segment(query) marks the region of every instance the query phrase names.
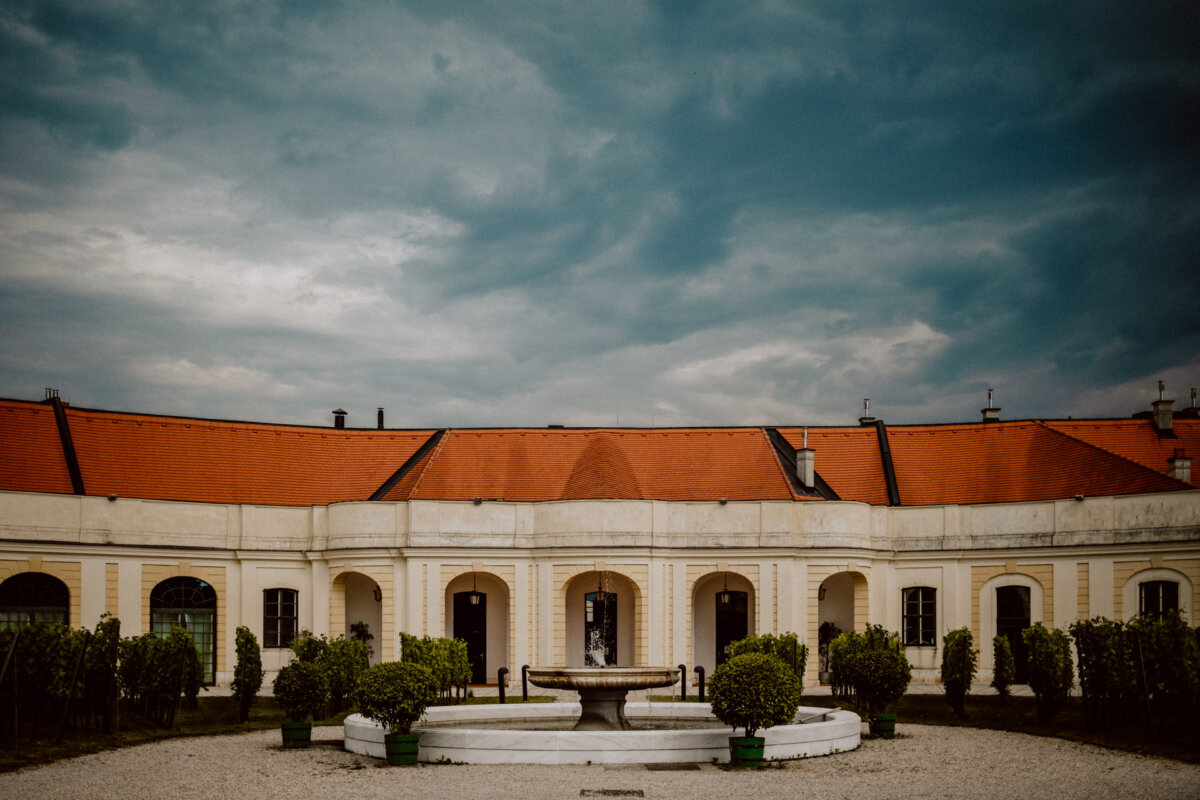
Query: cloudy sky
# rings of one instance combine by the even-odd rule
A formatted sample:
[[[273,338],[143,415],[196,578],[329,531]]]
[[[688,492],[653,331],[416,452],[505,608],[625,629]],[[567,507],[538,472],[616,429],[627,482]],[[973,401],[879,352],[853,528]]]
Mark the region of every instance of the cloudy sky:
[[[350,426],[373,426],[380,405],[390,426],[546,425],[853,424],[869,396],[874,414],[893,423],[976,420],[992,386],[1004,417],[1127,416],[1155,399],[1158,378],[1180,399],[1200,380],[1200,7],[1196,2],[627,2],[92,2],[4,2],[0,7],[0,396],[39,399],[49,386],[80,407],[329,425],[331,408],[347,408]]]

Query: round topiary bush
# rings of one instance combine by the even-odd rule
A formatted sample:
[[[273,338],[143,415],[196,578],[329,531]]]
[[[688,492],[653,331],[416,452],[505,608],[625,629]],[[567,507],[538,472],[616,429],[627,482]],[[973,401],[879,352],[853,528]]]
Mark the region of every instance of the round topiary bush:
[[[790,723],[793,719],[800,702],[802,688],[793,670],[776,656],[759,653],[746,653],[731,658],[715,670],[711,680],[709,693],[713,714],[724,723],[736,728],[744,727],[746,737],[754,737],[758,729]]]
[[[911,678],[911,667],[906,657],[899,649],[889,647],[862,651],[854,656],[855,692],[869,714],[884,714],[887,707],[904,695]]]
[[[411,726],[421,718],[427,706],[437,699],[439,687],[429,668],[412,662],[391,662],[374,666],[366,670],[359,682],[355,695],[359,711],[363,716],[381,723],[393,733],[409,734]]]
[[[316,663],[296,661],[281,668],[273,684],[274,697],[292,722],[303,722],[311,715],[317,715],[328,699],[328,686],[326,678],[320,667]]]

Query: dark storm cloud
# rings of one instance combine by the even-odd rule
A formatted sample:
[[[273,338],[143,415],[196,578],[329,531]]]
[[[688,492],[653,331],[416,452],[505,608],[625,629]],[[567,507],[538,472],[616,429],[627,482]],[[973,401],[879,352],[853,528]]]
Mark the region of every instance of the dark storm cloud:
[[[1198,289],[1200,141],[1200,15],[1194,3],[609,3],[598,5],[527,3],[15,3],[0,11],[0,287],[6,340],[23,343],[0,359],[11,395],[66,383],[85,405],[319,422],[337,405],[366,420],[376,405],[403,406],[403,424],[734,422],[852,420],[864,395],[892,421],[969,418],[992,383],[1014,416],[1133,412],[1161,376],[1179,387],[1200,380]],[[110,361],[102,374],[88,366],[100,351]]]

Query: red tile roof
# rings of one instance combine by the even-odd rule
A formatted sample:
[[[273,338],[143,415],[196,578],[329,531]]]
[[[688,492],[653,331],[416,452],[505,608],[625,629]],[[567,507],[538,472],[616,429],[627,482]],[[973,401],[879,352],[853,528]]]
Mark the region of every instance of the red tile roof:
[[[1184,489],[1188,486],[1129,461],[1057,432],[1037,421],[888,427],[888,434],[902,506],[1030,501],[1071,497],[1076,495],[1095,496],[1158,492]]]
[[[61,493],[71,494],[73,489],[52,407],[46,404],[17,401],[0,401],[0,490]]]
[[[679,501],[812,499],[797,494],[765,428],[628,429],[470,429],[438,431],[338,429],[127,414],[70,407],[65,410],[86,493],[184,501],[306,506],[372,498],[411,460],[415,462],[382,499],[545,501],[600,498]],[[1159,438],[1148,420],[1031,421],[922,426],[893,426],[886,428],[901,505],[984,503],[1171,491],[1192,488],[1165,475],[1167,458],[1180,446],[1193,458],[1200,449],[1200,420],[1176,419],[1174,438]],[[71,494],[72,485],[51,405],[0,399],[0,490]],[[808,444],[815,452],[817,474],[841,499],[885,506],[888,502],[886,474],[876,427],[809,427]],[[802,446],[803,428],[778,430],[791,446]]]
[[[476,497],[523,502],[607,498],[685,501],[797,499],[763,429],[502,429],[449,431],[435,452],[384,499],[428,499],[469,500]]]
[[[874,427],[830,427],[808,428],[808,446],[813,449],[816,472],[841,499],[863,502],[875,505],[887,505],[888,497],[878,437]],[[803,428],[780,428],[779,431],[793,447],[799,448],[804,444]]]
[[[275,505],[319,505],[348,500],[366,500],[432,435],[433,431],[349,430],[186,419],[71,409],[66,411],[88,494],[206,502]]]
[[[1151,419],[1102,419],[1098,420],[1059,420],[1046,422],[1047,426],[1059,432],[1134,461],[1158,472],[1168,474],[1170,467],[1169,460],[1179,448],[1195,462],[1200,455],[1200,419],[1177,419],[1173,421],[1173,436],[1160,437]],[[1192,484],[1200,484],[1197,478],[1194,463]]]

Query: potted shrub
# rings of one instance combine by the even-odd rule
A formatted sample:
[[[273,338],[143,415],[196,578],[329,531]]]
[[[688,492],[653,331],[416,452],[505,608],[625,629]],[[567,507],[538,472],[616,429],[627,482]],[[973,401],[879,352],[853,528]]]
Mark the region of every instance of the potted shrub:
[[[274,697],[291,721],[282,723],[283,748],[304,748],[310,745],[312,724],[309,718],[317,714],[327,701],[328,685],[324,673],[316,663],[296,661],[284,666],[279,672],[273,684]]]
[[[418,735],[411,732],[411,726],[421,718],[427,706],[437,699],[438,685],[429,668],[413,662],[390,662],[371,667],[364,672],[355,695],[359,711],[362,715],[383,725],[387,730],[385,737],[385,752],[388,765],[416,764],[418,752]]]
[[[863,650],[853,657],[854,687],[858,702],[868,715],[870,733],[887,739],[894,737],[895,715],[887,712],[887,708],[904,694],[911,679],[911,668],[905,654],[897,647],[884,647]]]
[[[756,735],[759,730],[792,722],[799,705],[802,688],[793,670],[776,656],[760,653],[745,653],[731,658],[716,669],[711,680],[709,694],[713,715],[734,729],[741,727],[745,735],[730,737],[731,765],[754,768],[762,765],[764,739]]]

